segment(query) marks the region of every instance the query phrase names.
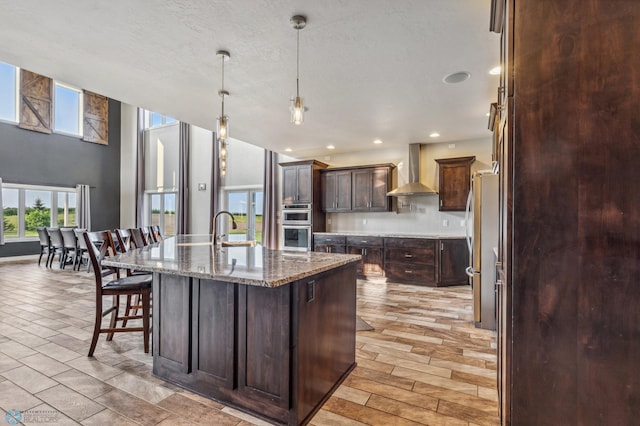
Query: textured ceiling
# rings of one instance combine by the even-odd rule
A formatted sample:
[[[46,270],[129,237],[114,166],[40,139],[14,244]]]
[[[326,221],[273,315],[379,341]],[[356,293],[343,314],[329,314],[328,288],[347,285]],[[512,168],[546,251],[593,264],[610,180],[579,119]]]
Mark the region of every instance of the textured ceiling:
[[[427,143],[489,137],[486,113],[497,92],[498,77],[489,75],[488,70],[499,63],[499,36],[488,31],[490,0],[112,0],[99,2],[78,0],[0,0],[0,56],[1,60],[136,106],[141,106],[211,130],[220,111],[221,62],[214,52],[224,48],[232,54],[225,66],[225,88],[232,94],[225,102],[225,110],[230,119],[230,137],[282,152],[289,146],[297,158],[327,154],[326,145],[335,145],[335,152],[376,149],[415,142]],[[307,27],[300,32],[300,91],[309,109],[301,127],[289,123],[289,99],[295,93],[296,35],[288,20],[297,13],[308,16]],[[470,71],[472,78],[454,86],[442,83],[443,76],[458,71]],[[442,135],[437,140],[428,137],[435,130]],[[384,144],[373,146],[372,140],[381,139]]]

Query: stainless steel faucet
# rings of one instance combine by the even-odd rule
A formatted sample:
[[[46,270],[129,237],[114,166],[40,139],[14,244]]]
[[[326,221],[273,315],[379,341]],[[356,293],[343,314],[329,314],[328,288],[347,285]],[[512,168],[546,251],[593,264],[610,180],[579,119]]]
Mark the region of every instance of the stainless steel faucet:
[[[217,233],[217,219],[221,214],[225,214],[229,215],[232,221],[232,229],[237,229],[237,224],[236,224],[234,216],[228,211],[222,210],[224,211],[220,211],[214,216],[213,220],[213,224],[214,234],[213,241],[216,246],[221,242],[218,240],[225,236],[225,234],[218,236]]]

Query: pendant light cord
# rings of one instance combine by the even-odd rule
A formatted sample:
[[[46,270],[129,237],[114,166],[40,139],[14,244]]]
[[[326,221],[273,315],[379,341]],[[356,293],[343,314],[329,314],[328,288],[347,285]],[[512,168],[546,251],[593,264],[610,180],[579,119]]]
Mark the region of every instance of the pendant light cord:
[[[300,29],[297,29],[297,59],[296,78],[296,97],[299,97],[299,37]]]
[[[225,56],[223,55],[221,55],[222,65],[222,87],[221,91],[222,101],[221,116],[224,117],[224,72],[224,68]]]

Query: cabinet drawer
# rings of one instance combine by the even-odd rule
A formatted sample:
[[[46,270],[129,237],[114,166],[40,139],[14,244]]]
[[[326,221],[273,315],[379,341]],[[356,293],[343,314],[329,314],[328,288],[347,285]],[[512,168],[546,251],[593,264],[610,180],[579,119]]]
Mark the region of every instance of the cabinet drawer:
[[[314,234],[314,244],[335,245],[345,245],[346,241],[346,236],[342,235],[336,235],[318,234]]]
[[[347,240],[347,246],[367,247],[382,247],[384,243],[384,239],[381,237],[354,236],[353,236],[347,236],[346,240]]]
[[[392,248],[421,248],[430,249],[434,252],[436,239],[418,238],[406,238],[388,237],[384,239],[385,247]]]
[[[427,264],[433,265],[435,259],[433,247],[427,248],[391,248],[387,246],[385,249],[385,261]]]
[[[434,286],[435,284],[435,269],[434,265],[411,264],[404,262],[385,262],[385,273],[388,282],[407,283]]]

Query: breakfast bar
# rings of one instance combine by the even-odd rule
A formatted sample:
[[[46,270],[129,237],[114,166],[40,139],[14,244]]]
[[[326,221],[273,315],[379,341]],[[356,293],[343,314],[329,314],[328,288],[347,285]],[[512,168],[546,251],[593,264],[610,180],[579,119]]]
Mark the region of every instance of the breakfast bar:
[[[330,253],[280,251],[267,249],[258,245],[214,247],[211,235],[180,235],[161,242],[104,260],[105,265],[153,272],[153,373],[158,377],[195,392],[279,424],[305,424],[355,366],[356,282],[356,265],[361,256]]]

